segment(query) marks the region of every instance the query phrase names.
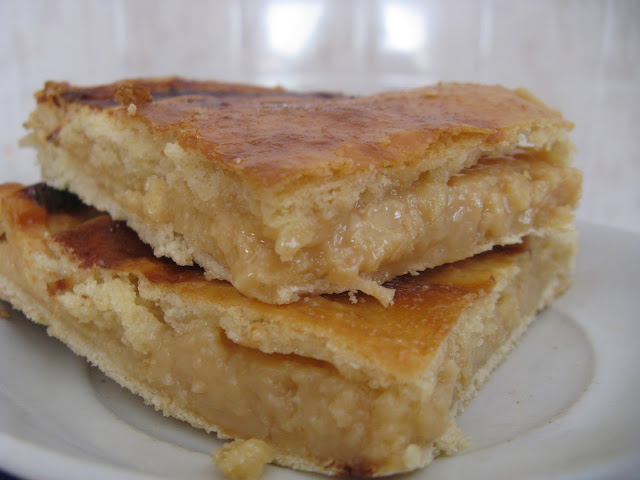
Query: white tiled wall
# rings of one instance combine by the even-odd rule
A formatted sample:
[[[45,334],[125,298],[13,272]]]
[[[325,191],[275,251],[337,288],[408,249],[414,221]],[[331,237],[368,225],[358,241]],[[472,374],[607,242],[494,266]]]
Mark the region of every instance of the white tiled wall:
[[[273,0],[185,1],[161,0],[0,0],[0,180],[30,181],[39,177],[32,152],[17,148],[23,122],[32,106],[32,94],[47,78],[86,84],[109,81],[128,76],[180,74],[190,77],[213,78],[282,85],[302,89],[339,89],[357,93],[413,86],[443,80],[465,80],[527,87],[576,123],[574,138],[579,150],[575,161],[585,172],[584,194],[579,217],[640,232],[640,2],[632,0]]]

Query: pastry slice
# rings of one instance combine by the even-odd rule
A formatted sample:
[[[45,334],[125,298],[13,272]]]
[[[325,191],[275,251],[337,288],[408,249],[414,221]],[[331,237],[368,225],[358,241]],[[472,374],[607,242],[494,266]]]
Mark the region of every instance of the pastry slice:
[[[37,95],[37,107],[26,125],[32,131],[25,143],[35,145],[46,183],[75,192],[84,201],[128,223],[158,256],[168,256],[181,265],[199,264],[208,278],[225,279],[246,295],[275,305],[297,301],[302,295],[362,291],[389,305],[395,288],[385,283],[394,277],[466,258],[498,245],[518,243],[524,235],[544,233],[569,224],[580,194],[581,174],[571,166],[571,148],[567,134],[572,125],[526,91],[467,84],[445,84],[413,90],[359,97],[316,93],[307,94],[240,85],[170,79],[126,81],[105,86],[85,88],[50,82]]]
[[[243,295],[226,281],[207,280],[201,268],[180,266],[156,256],[124,223],[84,206],[76,197],[41,185],[25,188],[16,184],[0,187],[0,295],[33,320],[48,326],[48,332],[159,410],[228,439],[255,440],[275,454],[275,462],[298,469],[369,477],[413,470],[427,465],[437,455],[456,451],[465,443],[454,419],[513,346],[537,313],[569,285],[576,245],[576,231],[568,227],[526,237],[522,243],[495,249],[462,261],[394,280],[386,287],[396,289],[394,304],[385,308],[375,298],[362,294],[309,295],[290,305],[269,305]]]

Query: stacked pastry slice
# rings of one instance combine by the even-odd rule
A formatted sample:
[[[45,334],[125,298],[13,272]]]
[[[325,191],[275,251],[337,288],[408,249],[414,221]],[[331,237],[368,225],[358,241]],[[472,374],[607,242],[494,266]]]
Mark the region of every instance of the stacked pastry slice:
[[[263,440],[274,452],[277,463],[307,470],[377,476],[420,468],[440,453],[456,451],[463,443],[454,419],[516,342],[536,313],[569,285],[576,247],[573,212],[580,194],[580,173],[571,165],[568,122],[525,91],[454,83],[366,97],[291,93],[283,90],[175,79],[128,81],[90,89],[49,82],[37,96],[38,106],[27,124],[48,186],[5,185],[1,190],[0,295],[126,387],[163,412],[225,437]]]

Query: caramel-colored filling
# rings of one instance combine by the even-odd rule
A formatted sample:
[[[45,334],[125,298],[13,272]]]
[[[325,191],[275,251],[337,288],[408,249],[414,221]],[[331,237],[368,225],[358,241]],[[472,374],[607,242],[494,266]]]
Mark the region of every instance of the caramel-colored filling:
[[[228,198],[225,205],[202,211],[202,204],[192,204],[190,195],[174,183],[170,185],[158,178],[147,183],[143,202],[126,202],[140,216],[156,211],[158,220],[172,222],[176,231],[184,233],[198,251],[217,252],[213,257],[225,259],[233,285],[244,293],[277,304],[287,288],[302,293],[313,291],[318,286],[329,291],[360,290],[375,296],[386,304],[393,292],[378,285],[404,273],[417,271],[466,258],[490,248],[495,244],[516,242],[523,236],[538,229],[555,227],[569,223],[579,190],[580,177],[574,169],[525,152],[507,157],[481,160],[475,165],[450,178],[437,179],[435,173],[428,174],[404,189],[395,189],[378,202],[357,204],[354,210],[336,216],[325,213],[314,218],[302,238],[271,231],[233,197]],[[172,208],[158,208],[157,204],[171,198]],[[171,213],[191,210],[191,215]]]

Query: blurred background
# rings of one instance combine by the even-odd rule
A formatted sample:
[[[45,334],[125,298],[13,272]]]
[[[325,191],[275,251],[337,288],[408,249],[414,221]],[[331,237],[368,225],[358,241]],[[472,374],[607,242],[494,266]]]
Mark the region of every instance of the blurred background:
[[[129,0],[0,0],[0,180],[34,181],[40,178],[33,151],[19,148],[17,142],[23,134],[22,124],[34,105],[32,95],[48,79],[84,84],[108,82],[125,77],[179,74],[186,77],[251,82],[300,89],[340,90],[350,93],[364,93],[417,86],[440,81],[468,81],[526,87],[575,123],[573,138],[577,146],[576,163],[584,172],[584,192],[578,218],[640,232],[640,1],[628,0],[228,0],[217,1]]]

